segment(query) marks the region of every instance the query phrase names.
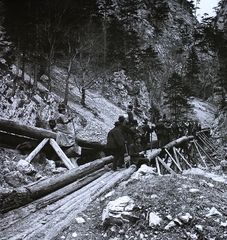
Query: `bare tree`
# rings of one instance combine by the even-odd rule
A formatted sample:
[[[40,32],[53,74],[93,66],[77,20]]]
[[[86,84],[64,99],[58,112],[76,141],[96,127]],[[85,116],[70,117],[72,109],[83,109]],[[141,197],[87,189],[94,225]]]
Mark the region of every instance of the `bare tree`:
[[[73,73],[75,77],[74,76],[74,81],[76,86],[79,90],[81,94],[81,104],[85,106],[86,90],[92,88],[100,79],[99,75],[101,75],[102,68],[100,62],[103,61],[103,54],[100,50],[101,38],[99,32],[96,31],[92,23],[93,22],[88,22],[86,26],[82,26],[76,34],[68,36],[69,37],[68,42],[68,55],[69,63],[68,65],[65,94],[65,101],[67,101],[69,79],[71,74]]]

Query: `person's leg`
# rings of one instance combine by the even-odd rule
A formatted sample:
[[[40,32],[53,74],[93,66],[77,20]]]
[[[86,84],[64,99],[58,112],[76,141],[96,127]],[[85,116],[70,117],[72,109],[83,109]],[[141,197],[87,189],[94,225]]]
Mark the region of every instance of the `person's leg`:
[[[115,171],[117,170],[117,163],[119,158],[119,154],[117,150],[115,148],[112,152],[113,154],[113,158],[114,156],[113,161],[112,170]]]
[[[150,166],[152,167],[156,167],[156,163],[155,158],[154,158],[150,160]]]
[[[158,142],[158,148],[161,148],[161,135],[158,134],[157,136]]]
[[[119,153],[118,158],[117,166],[121,168],[122,168],[124,163],[124,159],[125,149],[119,149],[117,152]]]

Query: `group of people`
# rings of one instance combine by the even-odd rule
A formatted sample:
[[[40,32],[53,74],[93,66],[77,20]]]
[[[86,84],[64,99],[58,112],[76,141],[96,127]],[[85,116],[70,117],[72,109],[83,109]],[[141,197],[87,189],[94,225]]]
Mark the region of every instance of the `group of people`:
[[[163,118],[158,120],[158,121],[155,125],[149,126],[148,120],[144,120],[142,125],[138,126],[138,121],[133,118],[132,107],[130,104],[127,111],[127,116],[119,116],[118,121],[115,122],[114,128],[110,130],[107,136],[107,144],[106,146],[114,157],[113,162],[112,170],[116,171],[118,166],[120,169],[124,163],[124,158],[125,154],[129,155],[131,160],[131,164],[135,164],[139,168],[142,164],[146,164],[150,166],[155,163],[148,159],[146,155],[146,151],[149,146],[149,144],[152,140],[151,137],[152,132],[156,132],[158,143],[158,147],[161,148],[173,140],[181,137],[186,135],[192,135],[196,136],[196,132],[201,131],[201,126],[198,121],[187,120],[181,121],[171,121],[167,119],[165,115],[163,115]]]
[[[112,171],[116,171],[118,166],[120,168],[124,167],[124,158],[125,154],[129,155],[131,159],[130,160],[131,164],[135,164],[139,168],[143,164],[151,165],[152,164],[146,156],[147,146],[150,141],[150,135],[154,129],[148,125],[148,121],[144,120],[142,125],[138,127],[138,121],[133,117],[132,108],[133,110],[132,104],[128,106],[127,116],[122,116],[124,115],[119,116],[118,121],[116,121],[113,128],[108,132],[106,148],[109,149],[114,158],[113,160]]]
[[[191,135],[196,136],[196,133],[201,130],[201,126],[199,122],[195,120],[194,121],[190,120],[176,121],[171,121],[167,119],[165,117],[163,118],[158,120],[157,124],[155,125],[155,129],[158,141],[158,147],[162,147],[172,140],[179,138],[183,136],[187,136]]]
[[[158,147],[161,148],[171,141],[185,135],[194,135],[201,130],[201,125],[196,121],[173,121],[167,120],[165,114],[162,119],[159,119],[157,123],[150,126],[147,119],[145,119],[140,126],[133,115],[133,105],[128,105],[127,114],[119,116],[117,121],[114,123],[114,127],[108,132],[106,148],[113,156],[112,170],[116,172],[117,168],[127,167],[124,162],[125,155],[130,155],[130,164],[135,164],[139,168],[142,164],[153,165],[155,164],[148,159],[146,155],[146,150],[151,148],[152,145],[148,146],[152,141],[151,137],[152,132],[156,132],[158,143]],[[49,121],[49,124],[52,130],[56,132],[56,141],[68,157],[72,159],[78,158],[81,154],[81,150],[76,141],[76,135],[73,120],[74,119],[67,114],[66,104],[60,103],[58,109],[58,116],[54,119]]]

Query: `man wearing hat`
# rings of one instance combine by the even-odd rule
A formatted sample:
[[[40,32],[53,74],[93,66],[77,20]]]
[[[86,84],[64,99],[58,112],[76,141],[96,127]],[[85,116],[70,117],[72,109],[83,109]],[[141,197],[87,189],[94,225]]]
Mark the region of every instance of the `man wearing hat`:
[[[157,124],[155,126],[155,131],[157,136],[158,142],[158,147],[160,148],[164,146],[164,134],[165,126],[163,120],[164,119],[159,119]]]
[[[129,147],[129,154],[131,158],[131,164],[135,164],[137,167],[137,169],[143,164],[150,166],[149,159],[145,157],[143,149],[143,146],[141,144],[141,136],[137,134],[134,137],[134,143],[132,143]]]
[[[120,161],[122,161],[121,159],[124,154],[124,140],[120,127],[121,125],[119,121],[118,121],[113,125],[115,125],[114,128],[109,131],[107,137],[107,141],[106,148],[110,150],[111,154],[114,156],[112,168],[113,171],[116,171]]]
[[[155,127],[150,127],[148,124],[148,120],[146,119],[144,119],[143,124],[140,129],[141,131],[141,144],[143,147],[145,152],[147,149],[148,142],[149,144],[151,140],[151,133],[153,132],[154,128]]]
[[[66,106],[64,103],[60,103],[58,109],[59,113],[56,120],[56,133],[57,131],[56,141],[58,144],[69,158],[79,157],[81,154],[81,148],[77,145],[76,140],[76,135],[73,124],[73,118],[68,116],[67,112],[66,111]]]
[[[120,115],[118,119],[118,121],[119,121],[121,125],[120,127],[124,140],[124,144],[125,148],[123,153],[121,157],[121,160],[119,162],[119,167],[121,167],[124,163],[124,154],[127,153],[128,153],[128,149],[130,144],[130,139],[134,137],[133,136],[137,133],[131,129],[130,126],[130,125],[127,119],[127,115],[126,117],[122,115]]]
[[[127,111],[128,117],[128,121],[131,126],[132,123],[134,118],[133,115],[133,105],[129,104],[128,107]]]
[[[137,134],[141,133],[140,132],[138,129],[138,122],[135,118],[132,122],[130,129],[134,132],[134,135]],[[128,145],[129,147],[130,145],[130,144],[134,143],[134,138],[132,134],[129,134],[128,137],[128,143],[127,141]]]

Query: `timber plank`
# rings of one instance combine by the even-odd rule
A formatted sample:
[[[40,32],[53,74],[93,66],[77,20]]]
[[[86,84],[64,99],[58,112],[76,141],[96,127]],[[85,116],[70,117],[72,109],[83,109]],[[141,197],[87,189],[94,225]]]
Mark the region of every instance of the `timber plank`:
[[[126,175],[130,176],[133,171],[130,166],[130,168],[117,172],[108,172],[103,175],[99,178],[77,191],[76,191],[64,198],[44,208],[27,215],[25,218],[20,219],[12,225],[7,228],[3,228],[3,233],[0,233],[0,237],[3,234],[11,239],[17,239],[21,238],[26,240],[27,239],[53,239],[60,233],[63,228],[68,226],[73,220],[76,214],[80,212],[85,209],[92,200],[91,196],[96,194],[100,194],[109,189],[104,187],[103,187],[107,182],[109,187],[113,186],[118,183],[114,181],[122,181],[122,176],[126,179]],[[28,222],[30,227],[29,229],[27,226]],[[4,221],[7,221],[7,217]]]

